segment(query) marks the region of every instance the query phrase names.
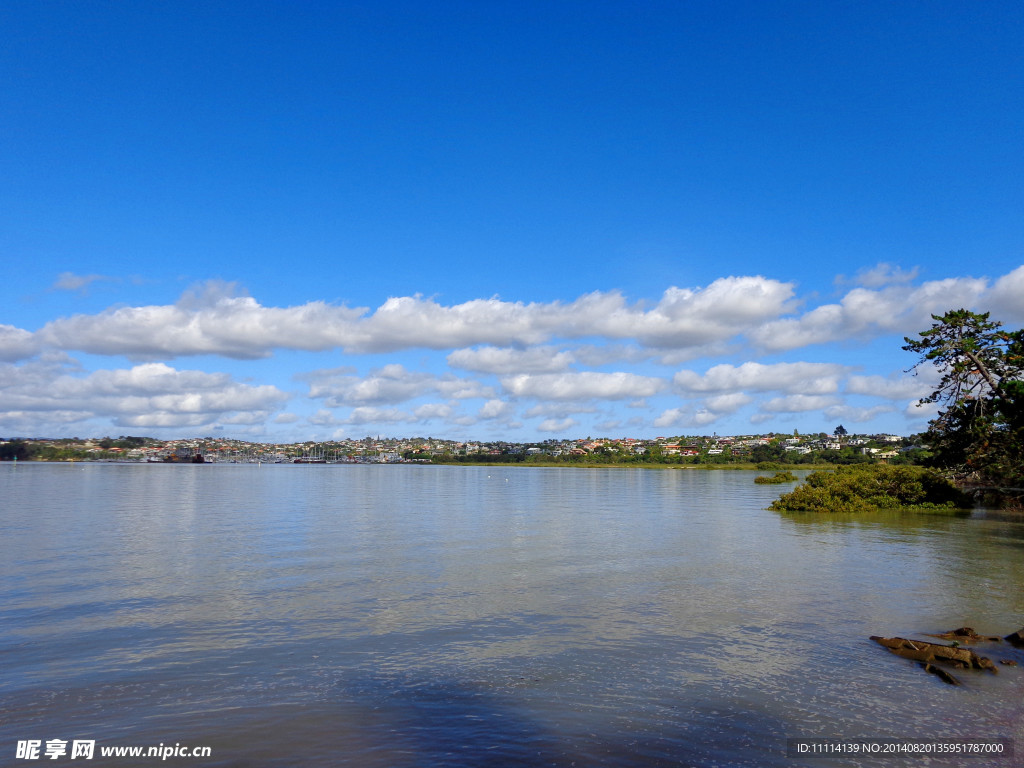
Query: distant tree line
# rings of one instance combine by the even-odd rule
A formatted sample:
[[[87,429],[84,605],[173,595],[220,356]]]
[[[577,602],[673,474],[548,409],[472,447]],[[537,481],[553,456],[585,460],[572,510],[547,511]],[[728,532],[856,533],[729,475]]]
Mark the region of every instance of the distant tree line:
[[[97,453],[84,447],[78,438],[38,441],[14,438],[0,443],[0,461],[24,460],[53,461],[77,461],[97,458]],[[153,442],[151,438],[126,436],[115,439],[107,437],[95,442],[95,446],[105,452],[115,448],[123,451],[131,450]],[[104,458],[115,454],[105,455],[101,453]]]

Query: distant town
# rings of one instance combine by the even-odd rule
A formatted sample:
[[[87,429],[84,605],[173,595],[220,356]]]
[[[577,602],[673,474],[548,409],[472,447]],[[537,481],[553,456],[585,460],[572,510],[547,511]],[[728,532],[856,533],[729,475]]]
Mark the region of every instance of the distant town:
[[[424,463],[445,464],[458,463],[713,464],[774,462],[790,464],[853,463],[878,460],[913,463],[928,450],[914,438],[886,434],[856,435],[839,426],[831,433],[660,437],[652,439],[628,438],[578,438],[528,443],[457,441],[429,437],[401,438],[374,437],[280,444],[211,437],[170,440],[126,436],[85,439],[73,438],[0,438],[0,460],[143,462],[150,463]]]

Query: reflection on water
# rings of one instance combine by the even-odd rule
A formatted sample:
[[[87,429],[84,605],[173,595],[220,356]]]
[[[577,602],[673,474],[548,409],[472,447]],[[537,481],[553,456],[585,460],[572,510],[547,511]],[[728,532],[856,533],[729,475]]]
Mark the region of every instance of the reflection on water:
[[[1013,737],[1024,750],[1021,668],[1005,668],[999,677],[966,673],[963,689],[953,689],[872,644],[868,635],[916,635],[965,625],[1003,635],[1024,624],[1024,525],[1010,521],[934,516],[826,519],[764,511],[780,489],[752,483],[755,472],[724,472],[439,467],[54,465],[0,466],[0,661],[0,753],[26,738],[95,738],[98,744],[192,743],[213,746],[211,765],[351,764],[356,765],[786,765],[786,737]],[[990,652],[1024,662],[1022,652],[1000,647]]]

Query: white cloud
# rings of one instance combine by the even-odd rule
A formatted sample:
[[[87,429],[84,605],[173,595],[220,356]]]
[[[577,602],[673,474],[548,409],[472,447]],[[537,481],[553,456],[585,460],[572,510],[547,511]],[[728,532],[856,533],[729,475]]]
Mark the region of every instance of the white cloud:
[[[939,403],[921,403],[918,399],[907,403],[903,411],[905,417],[913,422],[927,422],[937,417],[941,409]]]
[[[1024,265],[994,279],[962,277],[918,283],[917,273],[883,263],[857,274],[856,284],[837,301],[788,316],[799,303],[792,284],[763,277],[725,277],[700,288],[670,288],[654,301],[629,301],[619,292],[592,292],[566,302],[511,302],[495,297],[448,305],[421,295],[390,298],[374,310],[313,301],[294,307],[264,307],[234,284],[211,281],[187,290],[174,305],[113,307],[101,313],[55,319],[37,332],[0,324],[0,361],[28,361],[0,370],[0,406],[8,415],[0,425],[25,424],[44,412],[65,423],[95,419],[136,426],[203,428],[207,425],[295,424],[298,415],[278,412],[288,397],[276,388],[244,384],[228,375],[172,369],[165,360],[178,355],[214,355],[255,360],[281,349],[354,355],[394,353],[412,349],[440,350],[450,367],[475,372],[472,377],[424,371],[439,360],[425,352],[392,359],[362,375],[356,366],[344,365],[295,377],[308,383],[307,396],[324,410],[310,418],[321,426],[442,422],[450,426],[487,422],[513,430],[512,418],[538,418],[548,430],[565,431],[565,424],[621,424],[625,407],[641,409],[659,426],[700,426],[723,420],[751,405],[759,409],[754,422],[780,414],[800,414],[818,410],[848,419],[884,417],[891,407],[927,394],[933,387],[932,369],[924,367],[918,376],[862,374],[839,362],[740,362],[746,344],[767,352],[887,334],[913,335],[931,325],[930,315],[960,306],[987,311],[1008,324],[1024,316]],[[129,357],[140,365],[88,373],[53,357],[67,348]],[[659,372],[697,356],[711,361],[705,370],[678,370],[671,379],[680,407],[668,401],[669,381]],[[55,287],[77,291],[101,278],[66,273]],[[881,398],[884,405],[845,402],[854,395]],[[461,402],[479,400],[461,412]],[[35,388],[24,384],[35,375]]]
[[[338,423],[353,425],[370,424],[390,424],[417,421],[416,417],[409,413],[398,409],[385,409],[369,406],[353,408],[348,417],[340,420]]]
[[[96,418],[108,418],[116,425],[147,428],[196,427],[226,420],[250,422],[265,420],[287,400],[287,395],[273,386],[241,384],[225,374],[177,370],[161,363],[151,363],[118,370],[100,370],[83,376],[70,374],[75,370],[73,364],[41,361],[20,366],[0,365],[0,379],[4,392],[0,414],[0,424],[23,418],[25,413],[36,412],[45,420],[52,420],[57,413],[66,421],[74,413],[74,422]]]
[[[654,426],[659,428],[682,427],[697,427],[706,426],[718,420],[721,415],[714,413],[703,407],[678,407],[663,411],[653,422]]]
[[[10,325],[0,324],[0,361],[12,362],[29,358],[38,353],[38,343],[33,333]]]
[[[748,362],[737,366],[722,364],[712,367],[703,375],[687,370],[680,371],[673,377],[674,384],[682,390],[694,393],[726,393],[744,390],[762,392],[775,390],[797,394],[825,394],[838,391],[840,378],[850,369],[846,366],[830,363],[814,363],[802,362],[766,364]]]
[[[990,299],[1014,301],[1006,295],[1019,280],[1015,271],[996,282],[999,291],[989,291],[988,280],[967,277],[928,281],[913,289],[902,285],[889,286],[878,289],[856,288],[848,292],[838,303],[820,306],[797,318],[786,318],[767,322],[748,334],[754,344],[767,351],[782,351],[815,344],[866,338],[877,335],[894,333],[910,335],[931,326],[931,314],[942,314],[950,309],[983,305]],[[1019,308],[1021,302],[1018,298],[1015,303]]]
[[[563,419],[547,419],[543,421],[537,426],[537,431],[545,433],[564,433],[576,426],[578,422],[570,417]]]
[[[454,412],[453,406],[442,403],[428,403],[417,407],[413,413],[415,419],[419,421],[424,421],[438,419],[450,419]]]
[[[347,368],[315,371],[302,375],[303,379],[309,382],[309,397],[325,400],[325,404],[330,407],[396,404],[431,394],[439,394],[446,398],[459,399],[485,398],[494,396],[493,388],[484,386],[478,381],[447,376],[439,378],[429,373],[409,371],[399,364],[390,364],[374,370],[367,376],[350,375]]]
[[[553,418],[564,418],[572,414],[591,414],[599,411],[596,407],[578,402],[568,401],[558,401],[554,402],[540,402],[527,409],[522,414],[524,418],[546,417]]]
[[[693,424],[696,426],[705,426],[715,422],[720,418],[719,414],[713,413],[705,409],[699,409],[694,413],[693,420]]]
[[[879,416],[896,411],[892,405],[880,405],[868,408],[845,405],[837,405],[825,408],[824,413],[827,419],[848,422],[863,423],[871,421]]]
[[[339,417],[323,409],[318,413],[323,415],[316,423],[324,425],[359,425],[374,424],[385,425],[403,423],[423,423],[440,419],[453,424],[457,421],[455,409],[449,404],[439,403],[427,403],[416,407],[412,412],[395,408],[382,408],[374,406],[360,406],[352,409],[347,416]]]
[[[175,305],[112,308],[96,315],[77,315],[52,321],[40,331],[41,338],[56,348],[147,358],[203,354],[215,354],[242,359],[265,357],[275,349],[325,350],[339,348],[352,353],[376,353],[415,348],[454,349],[483,345],[502,347],[541,344],[552,338],[579,338],[632,339],[661,348],[686,348],[729,339],[752,326],[791,310],[793,285],[762,277],[724,277],[701,289],[668,288],[655,306],[647,311],[642,304],[628,304],[622,294],[593,292],[571,302],[529,303],[479,298],[449,307],[419,296],[390,298],[375,311],[317,302],[286,308],[264,307],[229,283],[211,282],[186,292]],[[485,353],[454,358],[470,364],[487,365]]]
[[[250,426],[261,425],[265,423],[269,416],[268,411],[241,411],[218,419],[220,424],[229,425],[246,425]]]
[[[568,352],[545,346],[535,347],[527,349],[501,348],[487,346],[476,349],[464,349],[456,350],[447,356],[447,362],[452,367],[484,373],[504,375],[523,373],[565,372],[574,361],[573,356]]]
[[[716,280],[704,289],[669,288],[651,311],[643,311],[638,307],[628,307],[618,294],[592,295],[592,302],[586,297],[576,302],[586,323],[576,323],[585,328],[575,336],[596,335],[620,339],[633,338],[645,345],[660,348],[687,348],[727,340],[750,327],[792,309],[793,285],[758,276],[754,277],[729,277]]]
[[[445,376],[435,380],[434,388],[438,394],[445,398],[458,400],[477,399],[486,399],[496,397],[496,393],[494,388],[474,379],[465,379],[452,376]]]
[[[487,420],[502,419],[509,418],[514,412],[514,407],[509,403],[496,399],[490,399],[479,410],[477,414],[478,418]]]
[[[402,365],[392,364],[374,371],[368,376],[321,374],[317,372],[306,375],[310,382],[309,396],[313,398],[326,398],[325,404],[330,407],[354,405],[375,405],[400,403],[417,397],[433,390],[435,378],[429,374],[408,372]]]
[[[646,397],[653,395],[665,388],[665,382],[661,379],[629,373],[578,372],[561,374],[525,374],[504,378],[500,381],[507,392],[518,397],[532,397],[544,400],[583,400],[592,398],[615,399]]]
[[[308,423],[318,426],[336,426],[344,423],[336,417],[334,413],[327,409],[320,409],[307,419]]]
[[[824,409],[839,404],[839,400],[834,397],[815,395],[794,394],[770,399],[760,405],[762,411],[772,413],[797,413]]]
[[[727,413],[732,413],[753,401],[752,397],[743,393],[733,393],[706,398],[704,401],[706,408],[713,412],[722,414]]]
[[[340,349],[353,354],[390,352],[414,348],[450,350],[449,365],[499,375],[564,371],[575,360],[597,366],[597,357],[648,358],[653,354],[678,362],[699,355],[720,354],[726,343],[745,336],[764,351],[779,351],[807,345],[896,332],[910,334],[930,324],[930,314],[991,303],[1011,321],[1024,317],[1024,266],[998,279],[990,286],[988,279],[958,278],[926,282],[914,288],[909,284],[914,275],[883,264],[860,276],[861,286],[849,291],[839,302],[814,308],[797,317],[781,317],[795,309],[794,285],[759,276],[724,277],[703,288],[668,288],[653,306],[629,302],[618,292],[592,292],[569,302],[527,303],[481,298],[449,306],[421,296],[392,297],[374,311],[316,301],[293,307],[265,307],[229,283],[209,282],[186,292],[175,305],[112,308],[95,315],[77,315],[52,321],[37,333],[40,342],[55,348],[146,359],[211,354],[244,359],[264,358],[277,348],[316,351]],[[552,341],[590,338],[613,343],[631,339],[642,347],[586,345],[574,352],[535,347]],[[91,278],[68,275],[63,283],[69,287]]]
[[[298,307],[284,308],[263,307],[250,297],[220,295],[212,289],[187,293],[174,305],[111,308],[97,315],[78,315],[53,321],[40,330],[38,337],[47,344],[60,349],[76,349],[96,354],[123,355],[137,359],[213,354],[242,359],[266,358],[274,348],[325,350],[339,345],[339,330],[351,327],[362,314],[363,310],[332,306],[322,302],[312,302]]]
[[[1024,324],[1024,266],[1021,266],[998,279],[991,289],[988,302],[992,313],[990,319],[1000,321],[1010,325],[1017,325]]]
[[[896,400],[904,400],[908,398],[920,398],[928,395],[933,389],[938,376],[932,374],[933,368],[923,369],[920,376],[905,375],[898,377],[884,377],[879,375],[859,376],[851,376],[847,379],[845,391],[850,394],[868,395]]]
[[[589,367],[599,367],[607,365],[623,363],[640,363],[652,358],[653,353],[638,346],[618,343],[609,343],[600,345],[587,344],[574,348],[571,353],[578,363]]]

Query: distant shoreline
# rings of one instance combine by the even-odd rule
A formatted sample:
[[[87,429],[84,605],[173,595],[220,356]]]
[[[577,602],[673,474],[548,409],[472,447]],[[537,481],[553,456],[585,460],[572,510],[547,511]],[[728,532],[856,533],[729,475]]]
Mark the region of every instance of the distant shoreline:
[[[497,470],[501,468],[638,469],[661,470],[715,470],[728,471],[741,470],[745,471],[802,470],[831,470],[841,465],[825,463],[805,464],[773,464],[770,468],[751,463],[678,464],[656,463],[575,462],[543,462],[539,461],[519,462],[471,462],[465,461],[449,462],[411,461],[383,462],[265,462],[252,461],[248,462],[214,461],[196,464],[188,461],[145,461],[98,459],[69,460],[25,459],[20,461],[0,461],[0,464],[104,464],[158,466],[239,466],[255,465],[278,466],[405,466],[438,467],[487,467]]]
[[[571,468],[592,469],[606,468],[621,469],[691,470],[725,470],[770,471],[764,467],[760,467],[755,463],[747,463],[737,462],[733,463],[679,464],[655,463],[575,462],[431,462],[422,464],[426,466],[473,466],[498,468],[503,467]],[[824,464],[773,464],[771,470],[779,469],[798,470],[827,470],[839,465],[823,463]]]

